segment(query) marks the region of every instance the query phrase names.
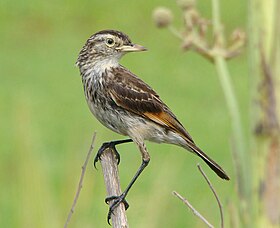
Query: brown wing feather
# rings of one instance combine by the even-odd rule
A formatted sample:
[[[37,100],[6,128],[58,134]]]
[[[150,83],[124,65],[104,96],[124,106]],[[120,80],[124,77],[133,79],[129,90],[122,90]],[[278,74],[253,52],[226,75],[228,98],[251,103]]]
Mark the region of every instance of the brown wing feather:
[[[194,152],[204,160],[221,178],[229,180],[228,176],[222,168],[214,161],[205,154],[202,150],[197,147],[191,137],[168,107],[164,104],[154,90],[150,87],[144,82],[133,74],[127,70],[123,68],[118,68],[113,70],[111,83],[108,87],[110,95],[117,105],[138,115],[148,119],[162,126],[179,134],[188,142],[186,145],[186,149]]]
[[[123,68],[115,68],[113,72],[114,78],[112,83],[108,87],[110,88],[109,92],[116,104],[136,114],[147,118],[152,121],[178,133],[188,141],[194,143],[191,137],[168,107],[161,100],[155,91],[148,85],[136,76],[127,70]]]
[[[157,123],[170,128],[174,131],[178,133],[189,142],[194,143],[193,139],[191,137],[178,120],[173,117],[172,113],[161,111],[163,112],[157,113],[145,112],[144,115],[145,116]]]

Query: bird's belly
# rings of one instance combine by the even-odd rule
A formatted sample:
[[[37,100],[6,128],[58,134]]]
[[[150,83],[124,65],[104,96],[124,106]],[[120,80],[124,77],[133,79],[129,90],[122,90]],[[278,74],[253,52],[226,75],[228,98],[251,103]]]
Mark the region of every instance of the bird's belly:
[[[98,103],[92,102],[88,102],[88,105],[91,111],[98,121],[106,127],[115,132],[127,136],[133,118],[130,117],[129,113],[124,110],[121,109],[111,105],[104,101],[102,102],[96,102]]]
[[[171,144],[180,145],[181,146],[185,144],[185,140],[178,134],[170,130],[169,130],[162,126],[149,120],[146,120],[145,123],[139,122],[139,121],[135,123],[134,124],[132,128],[130,128],[130,134],[134,137],[139,138],[143,138],[141,139],[146,140],[157,143],[167,143]]]
[[[142,139],[157,142],[155,141],[161,142],[161,136],[163,133],[161,128],[159,128],[148,120],[146,120],[142,117],[129,112],[118,107],[113,107],[108,104],[101,102],[96,103],[88,102],[89,107],[91,111],[98,121],[108,128],[115,132],[123,135],[127,135],[133,138],[137,137],[137,138],[141,137]]]
[[[106,127],[119,134],[131,137],[133,139],[139,139],[146,140],[158,143],[169,143],[179,145],[185,144],[184,139],[174,132],[168,130],[162,126],[142,117],[127,111],[117,106],[113,106],[105,102],[88,102],[89,107],[91,111],[96,118],[101,123]]]

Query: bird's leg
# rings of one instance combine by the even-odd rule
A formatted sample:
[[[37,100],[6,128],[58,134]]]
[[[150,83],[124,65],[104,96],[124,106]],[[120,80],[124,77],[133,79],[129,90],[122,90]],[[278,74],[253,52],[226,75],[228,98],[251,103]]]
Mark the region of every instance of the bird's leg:
[[[108,148],[111,148],[114,152],[117,160],[117,164],[121,163],[120,162],[120,156],[115,146],[121,144],[130,142],[134,142],[133,141],[132,139],[127,139],[123,140],[120,140],[107,142],[103,143],[99,150],[98,151],[94,159],[94,166],[96,169],[96,164],[100,159],[101,161],[101,156],[104,151]]]
[[[110,225],[110,222],[111,216],[115,208],[119,206],[120,203],[124,203],[126,210],[129,206],[129,205],[125,199],[125,198],[127,195],[132,186],[145,168],[148,164],[150,160],[150,157],[148,153],[144,144],[145,143],[140,144],[140,145],[136,142],[139,147],[140,150],[142,155],[142,161],[141,165],[134,176],[130,183],[129,183],[127,187],[121,195],[117,196],[111,196],[106,198],[105,201],[108,205],[109,203],[109,201],[113,200],[113,202],[110,206],[109,211],[107,217],[107,221]]]

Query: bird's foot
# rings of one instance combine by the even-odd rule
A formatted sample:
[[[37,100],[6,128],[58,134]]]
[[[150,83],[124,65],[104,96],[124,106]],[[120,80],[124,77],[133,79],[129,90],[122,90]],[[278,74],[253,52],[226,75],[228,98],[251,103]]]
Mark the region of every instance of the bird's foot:
[[[126,211],[129,207],[129,205],[125,198],[126,194],[124,193],[123,193],[119,196],[111,196],[106,198],[105,201],[106,204],[109,204],[110,201],[114,201],[113,202],[110,206],[109,211],[107,217],[107,221],[109,225],[110,223],[111,215],[113,214],[115,209],[121,204],[119,203],[123,203],[125,207],[125,209]]]
[[[109,142],[107,142],[103,143],[99,150],[98,151],[94,159],[94,166],[96,169],[96,164],[100,159],[101,161],[101,156],[104,151],[108,148],[110,148],[114,151],[117,161],[118,166],[120,162],[120,155],[116,149],[116,146],[115,148],[116,143],[113,141]]]

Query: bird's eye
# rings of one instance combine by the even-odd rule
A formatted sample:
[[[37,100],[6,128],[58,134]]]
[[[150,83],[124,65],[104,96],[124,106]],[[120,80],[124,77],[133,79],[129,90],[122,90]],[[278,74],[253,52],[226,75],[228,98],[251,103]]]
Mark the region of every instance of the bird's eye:
[[[110,38],[106,39],[106,44],[110,47],[112,47],[115,43],[114,39]]]

